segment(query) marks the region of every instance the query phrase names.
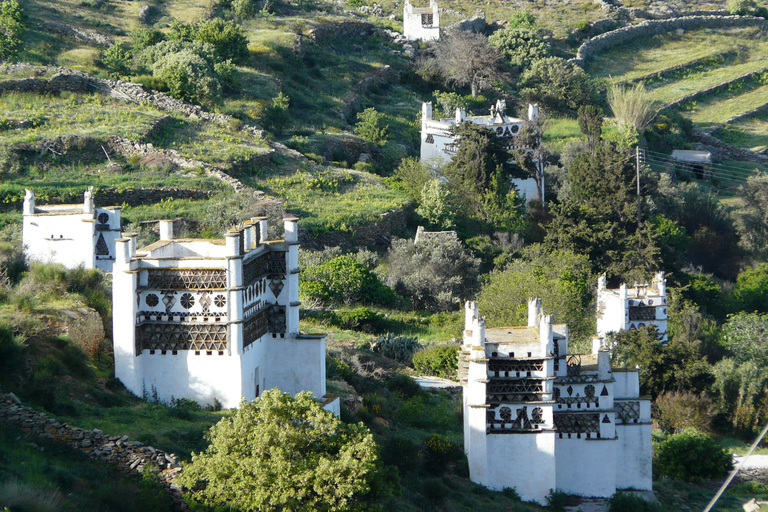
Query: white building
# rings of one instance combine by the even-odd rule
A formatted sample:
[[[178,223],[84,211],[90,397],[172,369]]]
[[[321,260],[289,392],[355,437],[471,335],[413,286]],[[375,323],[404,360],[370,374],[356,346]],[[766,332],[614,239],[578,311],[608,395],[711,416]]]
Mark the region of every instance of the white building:
[[[131,392],[167,401],[173,398],[189,398],[206,405],[220,400],[224,407],[237,407],[242,397],[251,401],[264,390],[275,387],[292,394],[308,389],[319,399],[325,396],[325,336],[299,333],[299,283],[297,218],[285,218],[285,240],[266,241],[267,223],[266,218],[254,218],[239,230],[230,231],[223,240],[173,239],[171,221],[160,221],[160,240],[137,251],[135,234],[117,240],[117,255],[113,275],[115,374]],[[338,414],[338,399],[327,407]]]
[[[120,227],[121,219],[119,207],[94,208],[92,187],[84,193],[84,202],[80,204],[52,205],[36,206],[34,192],[27,189],[23,204],[23,220],[22,237],[25,254],[29,260],[46,263],[58,263],[70,268],[82,265],[85,268],[98,268],[106,272],[111,272],[115,256],[115,240],[120,237]]]
[[[438,6],[436,0],[430,0],[428,7],[421,8],[413,6],[409,0],[405,0],[403,17],[404,35],[407,40],[421,40],[426,41],[439,40],[440,34],[440,15]]]
[[[658,329],[662,342],[668,342],[666,282],[663,272],[658,272],[650,285],[646,284],[637,284],[632,288],[627,288],[626,284],[622,284],[619,289],[607,289],[605,274],[598,279],[597,301],[597,332],[599,337],[604,337],[609,333],[624,330],[634,330],[654,324]]]
[[[421,147],[420,158],[422,162],[432,162],[439,165],[450,162],[458,150],[458,141],[450,132],[455,126],[468,121],[489,128],[495,132],[497,136],[505,139],[508,150],[514,150],[519,148],[515,141],[526,122],[522,119],[506,116],[506,101],[498,100],[488,116],[467,116],[465,109],[456,109],[455,118],[433,119],[433,107],[431,102],[422,102],[421,131]],[[536,199],[543,200],[543,191],[539,192],[535,178],[513,179],[512,183],[516,186],[520,194],[525,196],[527,200]],[[534,121],[539,116],[538,105],[529,105],[528,112],[528,121]],[[543,172],[540,164],[537,171],[542,178],[543,189]]]
[[[552,317],[540,314],[540,300],[534,298],[529,304],[528,327],[487,328],[475,302],[467,302],[463,348],[460,355],[460,375],[463,387],[464,441],[472,481],[493,489],[515,488],[523,500],[534,500],[543,504],[551,490],[591,497],[609,497],[620,489],[652,490],[650,399],[639,397],[639,373],[611,370],[608,351],[586,355],[568,354],[568,330],[566,325],[553,324]]]

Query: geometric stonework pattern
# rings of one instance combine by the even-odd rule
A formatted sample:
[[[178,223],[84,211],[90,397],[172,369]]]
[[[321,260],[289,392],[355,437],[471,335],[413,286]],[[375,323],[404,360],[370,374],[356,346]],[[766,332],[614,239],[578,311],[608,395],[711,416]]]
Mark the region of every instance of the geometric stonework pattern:
[[[159,301],[158,296],[155,294],[149,293],[151,294],[146,295],[145,297],[145,301],[146,305],[150,307],[154,307],[158,305]]]
[[[213,300],[214,304],[218,307],[220,308],[225,306],[226,304],[226,297],[223,295],[216,295]]]
[[[204,313],[208,313],[212,301],[208,293],[209,292],[203,291],[200,296],[199,300],[199,304],[201,305],[203,314]]]
[[[145,323],[137,326],[137,340],[140,344],[140,350],[199,350],[218,351],[227,349],[227,324],[202,323],[194,324],[168,323]]]
[[[193,307],[195,303],[195,297],[191,294],[189,293],[185,293],[181,295],[180,302],[181,306],[186,309],[189,309]]]
[[[275,334],[285,334],[287,330],[286,323],[286,306],[273,304],[269,306],[267,310],[268,332]]]
[[[280,293],[284,287],[284,284],[282,280],[273,277],[270,281],[269,287],[276,299],[280,294]]]
[[[95,248],[95,256],[109,256],[109,249],[103,236],[100,232]]]
[[[263,307],[244,322],[243,333],[243,348],[244,348],[257,341],[268,332],[268,324],[267,319],[268,311],[268,307]]]
[[[543,360],[524,361],[512,359],[496,358],[491,358],[488,363],[488,370],[491,372],[495,372],[498,374],[499,372],[514,373],[520,376],[519,374],[527,374],[528,372],[543,371]],[[509,377],[514,375],[505,375]]]
[[[591,404],[598,405],[599,401],[597,397],[591,396],[593,397],[586,396],[584,397],[578,396],[574,397],[562,397],[557,399],[556,402],[559,404],[576,405],[580,408],[581,404],[587,404],[588,407],[590,403]]]
[[[583,414],[573,413],[562,413],[554,412],[554,418],[555,428],[560,433],[575,434],[590,433],[595,433],[599,434],[600,430],[600,413],[594,413]]]
[[[225,289],[227,285],[226,278],[226,270],[222,269],[147,269],[148,277],[148,288],[167,290],[172,289]]]
[[[249,286],[255,281],[265,276],[275,276],[280,278],[286,275],[286,253],[281,251],[271,251],[250,260],[243,265],[243,282],[245,286]]]
[[[541,380],[528,379],[522,380],[511,380],[491,379],[486,388],[487,394],[487,403],[491,404],[515,402],[542,401],[543,383]]]
[[[656,320],[656,306],[638,306],[634,307],[630,306],[629,308],[629,321],[645,321]]]
[[[531,412],[531,417],[528,416],[527,406],[515,409],[515,419],[513,420],[513,410],[506,406],[499,409],[497,419],[495,410],[488,410],[486,413],[486,432],[493,434],[502,434],[518,432],[535,431],[540,429],[539,425],[544,424],[542,408],[535,407]]]
[[[640,417],[640,403],[637,401],[616,401],[615,405],[617,412],[617,418],[623,424],[637,423]]]
[[[109,221],[109,215],[103,212],[98,215],[97,219],[100,224],[107,224]]]
[[[173,293],[169,293],[164,295],[162,301],[166,309],[166,313],[170,313],[172,309],[176,302],[176,300]]]

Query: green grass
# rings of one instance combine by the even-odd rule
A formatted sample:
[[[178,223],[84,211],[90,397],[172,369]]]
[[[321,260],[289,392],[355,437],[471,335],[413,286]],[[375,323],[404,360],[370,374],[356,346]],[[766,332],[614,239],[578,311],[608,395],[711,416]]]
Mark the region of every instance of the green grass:
[[[703,29],[687,31],[682,35],[672,32],[657,35],[647,38],[637,38],[625,44],[615,46],[604,52],[596,55],[588,62],[585,69],[591,76],[609,78],[614,81],[624,81],[658,72],[703,58],[712,57],[729,52],[737,52],[737,60],[744,62],[753,61],[766,61],[768,43],[759,34],[759,29]]]
[[[300,216],[300,225],[315,232],[323,232],[331,229],[352,230],[354,226],[376,221],[383,213],[401,208],[410,201],[403,193],[387,188],[377,176],[363,172],[329,168],[331,169],[309,172],[296,171],[296,173],[283,176],[274,176],[258,180],[252,180],[249,184],[283,200],[286,209]]]
[[[743,441],[733,438],[721,438],[720,443],[728,449],[732,453],[736,455],[745,455],[749,449],[751,443],[746,443]],[[768,443],[764,442],[756,448],[753,454],[758,455],[768,455]]]
[[[719,129],[713,134],[725,142],[749,149],[758,150],[765,148],[768,144],[768,113],[764,113],[759,115],[737,121]]]
[[[731,118],[742,113],[750,111],[758,107],[768,103],[768,84],[752,90],[721,99],[718,97],[710,98],[705,98],[698,102],[695,110],[683,114],[690,119],[700,128],[705,130],[719,124],[723,124]]]
[[[690,94],[765,68],[768,64],[768,52],[765,57],[756,60],[706,71],[687,76],[683,79],[672,81],[664,81],[657,87],[650,87],[649,94],[651,99],[662,104],[666,104]]]

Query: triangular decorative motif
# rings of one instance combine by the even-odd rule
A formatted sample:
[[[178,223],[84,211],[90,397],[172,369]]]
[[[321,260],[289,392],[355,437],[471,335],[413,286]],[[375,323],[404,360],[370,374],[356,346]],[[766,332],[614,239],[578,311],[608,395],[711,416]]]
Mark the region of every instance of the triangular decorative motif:
[[[607,414],[603,417],[602,423],[606,424],[610,424],[611,422]]]
[[[207,292],[202,292],[202,293],[199,298],[199,304],[201,305],[203,314],[204,313],[208,313],[209,311],[210,305],[212,301]]]
[[[600,395],[603,396],[609,396],[609,393],[606,386],[604,385]]]
[[[425,143],[432,144],[434,144],[434,138],[432,134],[428,134],[425,140]]]
[[[109,256],[109,249],[104,238],[102,233],[100,233],[95,247],[95,254],[98,256]]]

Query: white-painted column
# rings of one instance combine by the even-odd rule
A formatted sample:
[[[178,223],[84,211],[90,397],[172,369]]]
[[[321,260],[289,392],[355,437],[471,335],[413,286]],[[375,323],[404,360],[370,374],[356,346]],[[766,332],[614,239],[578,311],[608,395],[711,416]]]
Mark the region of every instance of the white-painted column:
[[[242,232],[233,230],[226,233],[225,240],[227,251],[227,270],[228,304],[229,337],[228,344],[230,355],[243,355],[243,293],[242,289],[243,281],[241,242]]]
[[[112,291],[114,308],[113,317],[113,346],[115,362],[115,376],[133,393],[139,396],[143,394],[142,384],[141,357],[136,355],[136,345],[135,338],[137,307],[136,298],[138,272],[136,271],[137,263],[132,263],[131,258],[136,255],[132,250],[132,243],[130,238],[121,238],[116,240],[116,259],[113,269],[113,278]]]
[[[173,240],[174,236],[173,229],[173,220],[158,220],[160,240],[167,241]]]
[[[300,304],[299,297],[298,233],[298,218],[294,217],[289,217],[284,219],[284,239],[289,245],[286,257],[287,283],[288,291],[287,324],[286,326],[287,334],[299,334],[299,308]]]

